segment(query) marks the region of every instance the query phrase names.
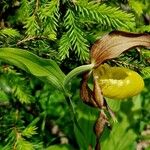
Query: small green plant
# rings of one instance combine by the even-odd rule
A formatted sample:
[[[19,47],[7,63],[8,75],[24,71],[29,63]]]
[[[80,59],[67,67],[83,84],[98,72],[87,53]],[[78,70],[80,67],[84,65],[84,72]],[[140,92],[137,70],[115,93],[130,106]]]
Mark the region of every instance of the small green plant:
[[[17,0],[12,1],[4,0],[0,2],[0,123],[0,149],[9,150],[39,150],[43,149],[48,150],[73,150],[77,149],[84,150],[100,149],[105,150],[133,150],[139,147],[148,147],[150,116],[149,112],[150,108],[149,98],[150,85],[149,87],[150,69],[149,64],[150,52],[148,48],[150,47],[150,35],[145,32],[150,32],[149,19],[150,13],[149,2],[144,0],[131,0],[127,1],[119,0],[114,1],[76,0]]]
[[[125,98],[129,96],[132,96],[139,93],[142,89],[144,85],[142,78],[134,72],[124,68],[115,68],[114,73],[112,70],[113,68],[106,67],[102,67],[102,69],[96,68],[99,66],[106,60],[117,57],[120,53],[132,47],[139,46],[143,46],[150,47],[150,35],[146,34],[135,34],[123,32],[117,32],[115,33],[110,33],[107,38],[106,36],[99,41],[100,42],[96,42],[96,48],[94,44],[92,49],[91,56],[91,65],[84,65],[76,68],[66,75],[62,72],[58,65],[52,60],[43,59],[27,51],[21,49],[13,48],[0,48],[0,59],[10,63],[30,73],[43,81],[48,83],[52,85],[56,89],[63,93],[64,97],[69,105],[71,107],[71,99],[72,95],[67,87],[72,80],[74,76],[78,75],[80,73],[85,72],[89,70],[86,74],[84,74],[83,80],[81,86],[81,97],[85,103],[90,105],[94,107],[98,107],[101,111],[95,125],[96,143],[97,141],[95,148],[96,150],[100,149],[99,139],[103,131],[106,124],[109,124],[109,121],[104,111],[102,110],[106,109],[114,120],[114,115],[112,111],[107,104],[105,99],[103,97],[103,93],[105,97],[117,98]],[[100,82],[103,80],[101,73],[99,77],[99,70],[104,76],[108,76],[108,79],[104,77],[104,80],[110,80],[120,76],[123,77],[125,74],[126,76],[124,80],[127,80],[126,85],[120,86],[125,93],[121,94],[119,89],[115,91],[115,95],[113,90],[118,86],[114,81],[109,83]],[[87,82],[89,77],[88,77],[93,69],[93,77],[94,85],[93,92],[88,87]],[[34,135],[34,130],[29,130],[32,134],[28,133],[27,127],[22,133],[23,136],[31,137],[33,133]],[[76,126],[81,130],[74,115],[74,117]],[[121,45],[125,45],[120,49],[120,41],[122,40],[126,43],[121,43]],[[110,86],[114,86],[112,90],[108,90]],[[75,116],[75,112],[72,106],[72,112]],[[117,78],[116,82],[122,82]],[[108,69],[112,74],[109,73],[107,74]],[[115,52],[114,49],[114,43],[115,45]],[[107,44],[110,46],[107,48]],[[18,147],[15,144],[14,147]],[[115,43],[113,38],[115,38]],[[103,85],[103,83],[108,85]],[[106,41],[109,40],[109,43]]]

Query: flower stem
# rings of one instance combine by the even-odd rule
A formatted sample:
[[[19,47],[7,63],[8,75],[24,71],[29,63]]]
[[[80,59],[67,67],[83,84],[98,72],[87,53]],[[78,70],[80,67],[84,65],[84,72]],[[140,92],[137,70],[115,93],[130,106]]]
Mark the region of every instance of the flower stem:
[[[69,83],[72,79],[74,77],[81,73],[85,72],[86,71],[92,70],[92,69],[94,66],[94,64],[90,64],[88,65],[83,65],[76,68],[72,70],[72,71],[68,73],[64,80],[64,87],[67,87]]]

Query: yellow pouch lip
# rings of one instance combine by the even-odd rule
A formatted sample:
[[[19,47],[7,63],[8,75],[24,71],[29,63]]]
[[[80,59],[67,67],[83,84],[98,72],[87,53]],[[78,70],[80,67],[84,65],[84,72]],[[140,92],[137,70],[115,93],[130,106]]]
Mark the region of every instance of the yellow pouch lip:
[[[100,87],[104,96],[109,98],[116,99],[123,99],[134,96],[140,93],[144,87],[144,82],[141,76],[136,72],[127,68],[121,67],[111,67],[107,64],[102,64],[104,65],[101,65],[93,71],[94,76],[97,76],[99,84]]]

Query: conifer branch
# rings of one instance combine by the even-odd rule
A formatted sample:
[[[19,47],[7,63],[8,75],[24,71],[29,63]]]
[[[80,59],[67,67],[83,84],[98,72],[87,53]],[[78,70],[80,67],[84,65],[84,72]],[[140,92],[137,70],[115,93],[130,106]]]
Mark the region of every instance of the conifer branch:
[[[48,39],[48,37],[44,36],[28,36],[30,37],[25,37],[24,39],[17,42],[17,45],[19,45],[26,42],[34,40],[44,39]]]
[[[34,14],[36,14],[39,8],[39,0],[36,0],[35,9]]]
[[[58,11],[59,11],[59,1],[57,0],[53,0],[49,2],[42,6],[40,10],[39,11],[39,17],[42,22],[44,22],[43,27],[43,35],[48,35],[51,40],[51,38],[53,39],[52,35],[55,36],[57,35],[58,20],[59,20],[60,15]]]
[[[71,42],[67,42],[72,46],[64,47],[64,48],[60,45],[59,51],[61,56],[61,59],[67,57],[65,56],[69,56],[68,51],[70,47],[71,49],[72,50],[77,54],[80,59],[80,60],[84,61],[88,59],[89,56],[88,51],[88,42],[83,32],[78,26],[78,23],[80,22],[77,22],[76,17],[73,11],[69,9],[68,10],[65,16],[65,26],[67,30],[67,31],[66,35],[63,36],[61,40],[62,41],[67,38],[69,39],[67,40]],[[69,37],[66,37],[67,36]]]
[[[132,14],[127,13],[123,11],[118,8],[113,7],[109,6],[104,5],[106,4],[101,4],[93,2],[94,1],[89,2],[85,2],[79,1],[76,6],[75,5],[77,11],[82,17],[87,18],[87,16],[89,20],[94,20],[94,21],[103,25],[115,28],[122,27],[127,28],[127,29],[134,26],[134,18]]]

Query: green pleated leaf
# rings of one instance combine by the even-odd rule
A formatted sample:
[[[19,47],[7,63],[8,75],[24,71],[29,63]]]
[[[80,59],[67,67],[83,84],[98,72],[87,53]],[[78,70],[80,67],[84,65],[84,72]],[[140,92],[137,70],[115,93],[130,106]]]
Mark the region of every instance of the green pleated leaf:
[[[20,68],[21,69],[25,70],[25,71],[30,73],[37,77],[45,82],[52,84],[54,87],[60,90],[63,90],[63,81],[65,76],[63,72],[61,71],[59,67],[55,62],[56,61],[41,58],[30,52],[22,49],[14,48],[0,48],[0,59],[6,62],[8,62]]]
[[[77,127],[75,125],[74,130],[74,131],[77,141],[78,144],[80,148],[80,150],[87,150],[91,144],[92,147],[94,147],[96,143],[96,139],[95,135],[93,131],[93,127],[95,122],[98,115],[98,111],[95,109],[85,105],[86,104],[84,104],[80,102],[79,104],[78,102],[78,107],[76,109],[78,116],[77,114],[78,118],[77,116],[78,123],[82,130],[83,134],[81,134],[81,133]]]
[[[134,150],[136,149],[135,145],[136,147],[136,139],[137,135],[136,134],[133,130],[129,129],[130,124],[129,123],[126,116],[124,114],[123,119],[123,120],[117,124],[114,124],[110,134],[109,133],[109,137],[108,134],[106,138],[102,137],[101,142],[102,150]]]

